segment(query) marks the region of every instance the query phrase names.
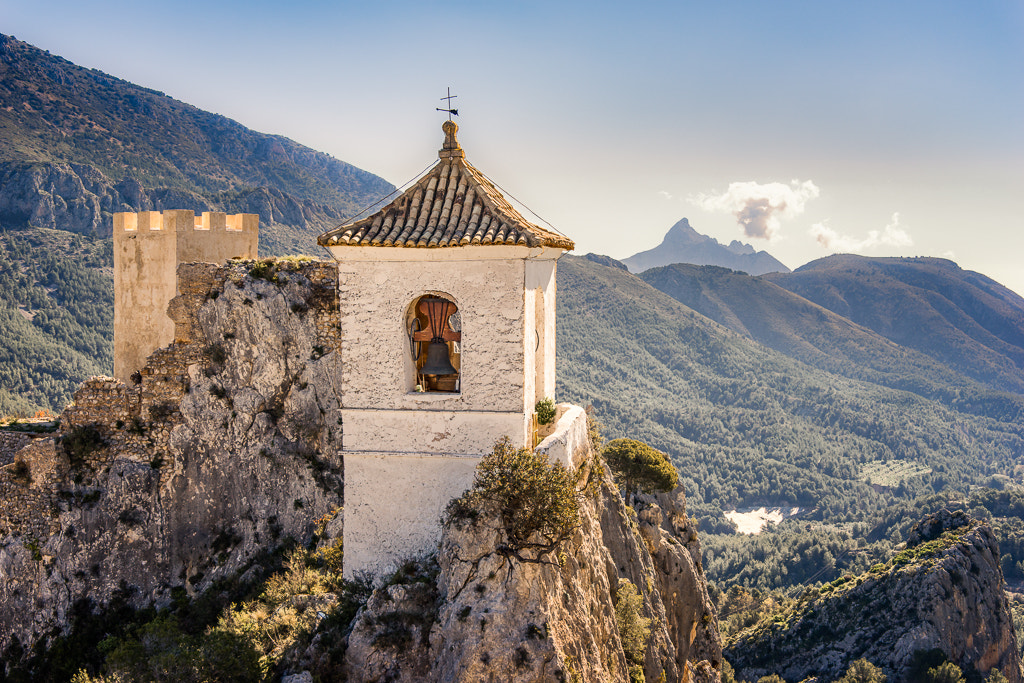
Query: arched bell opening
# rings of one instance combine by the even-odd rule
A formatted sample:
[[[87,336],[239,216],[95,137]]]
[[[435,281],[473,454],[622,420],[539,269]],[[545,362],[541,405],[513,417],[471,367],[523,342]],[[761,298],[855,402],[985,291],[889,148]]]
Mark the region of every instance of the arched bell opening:
[[[408,333],[413,370],[415,391],[457,393],[461,388],[461,316],[457,305],[449,298],[442,295],[430,294],[420,297],[411,305],[407,317]]]

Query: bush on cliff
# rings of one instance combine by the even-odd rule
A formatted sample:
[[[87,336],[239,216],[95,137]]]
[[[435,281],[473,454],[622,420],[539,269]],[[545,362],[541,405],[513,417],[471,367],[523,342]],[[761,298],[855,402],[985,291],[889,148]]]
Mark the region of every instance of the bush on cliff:
[[[497,519],[506,539],[496,552],[524,561],[540,561],[543,556],[552,551],[579,526],[579,498],[574,477],[558,463],[549,465],[546,458],[527,448],[516,448],[506,436],[497,442],[492,453],[482,458],[477,467],[472,488],[450,503],[446,511],[446,523],[465,520]]]
[[[887,678],[880,668],[871,663],[867,659],[861,658],[852,663],[842,678],[838,679],[837,683],[885,683]]]
[[[629,665],[629,675],[631,683],[643,683],[645,679],[643,668],[645,654],[650,636],[650,627],[651,619],[642,615],[643,601],[634,584],[626,579],[620,578],[616,593],[615,612],[616,622],[625,656]]]
[[[602,454],[616,478],[623,486],[627,496],[640,491],[651,493],[658,491],[672,491],[678,484],[678,473],[666,455],[643,442],[625,438],[619,438],[608,442],[604,447]]]

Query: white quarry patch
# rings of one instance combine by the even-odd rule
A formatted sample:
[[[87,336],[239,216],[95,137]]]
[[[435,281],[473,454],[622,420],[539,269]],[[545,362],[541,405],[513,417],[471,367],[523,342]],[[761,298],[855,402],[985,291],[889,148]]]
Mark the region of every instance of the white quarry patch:
[[[803,510],[797,507],[775,507],[769,508],[761,507],[756,509],[738,510],[729,511],[724,513],[726,517],[737,525],[739,533],[754,535],[761,534],[766,524],[776,525],[785,519],[800,514]]]

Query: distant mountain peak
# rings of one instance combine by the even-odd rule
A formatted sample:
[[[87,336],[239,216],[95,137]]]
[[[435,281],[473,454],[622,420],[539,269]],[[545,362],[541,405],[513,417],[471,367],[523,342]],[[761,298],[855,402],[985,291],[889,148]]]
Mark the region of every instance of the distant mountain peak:
[[[771,272],[791,272],[786,266],[765,251],[757,251],[750,245],[734,240],[727,246],[710,237],[697,232],[690,224],[687,218],[682,218],[669,229],[660,245],[650,250],[638,253],[622,261],[631,272],[638,273],[656,267],[680,263],[721,266],[755,275]]]

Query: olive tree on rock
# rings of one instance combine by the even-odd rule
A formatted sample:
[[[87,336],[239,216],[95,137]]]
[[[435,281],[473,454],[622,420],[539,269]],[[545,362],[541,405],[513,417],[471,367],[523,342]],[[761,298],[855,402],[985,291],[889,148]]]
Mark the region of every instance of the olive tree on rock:
[[[579,495],[574,474],[566,470],[558,463],[550,464],[545,456],[527,448],[515,448],[506,436],[497,442],[492,453],[483,457],[477,466],[472,488],[450,503],[446,511],[446,523],[462,521],[476,522],[485,519],[495,520],[505,536],[504,542],[495,552],[525,562],[545,562],[544,556],[551,553],[579,527]]]

